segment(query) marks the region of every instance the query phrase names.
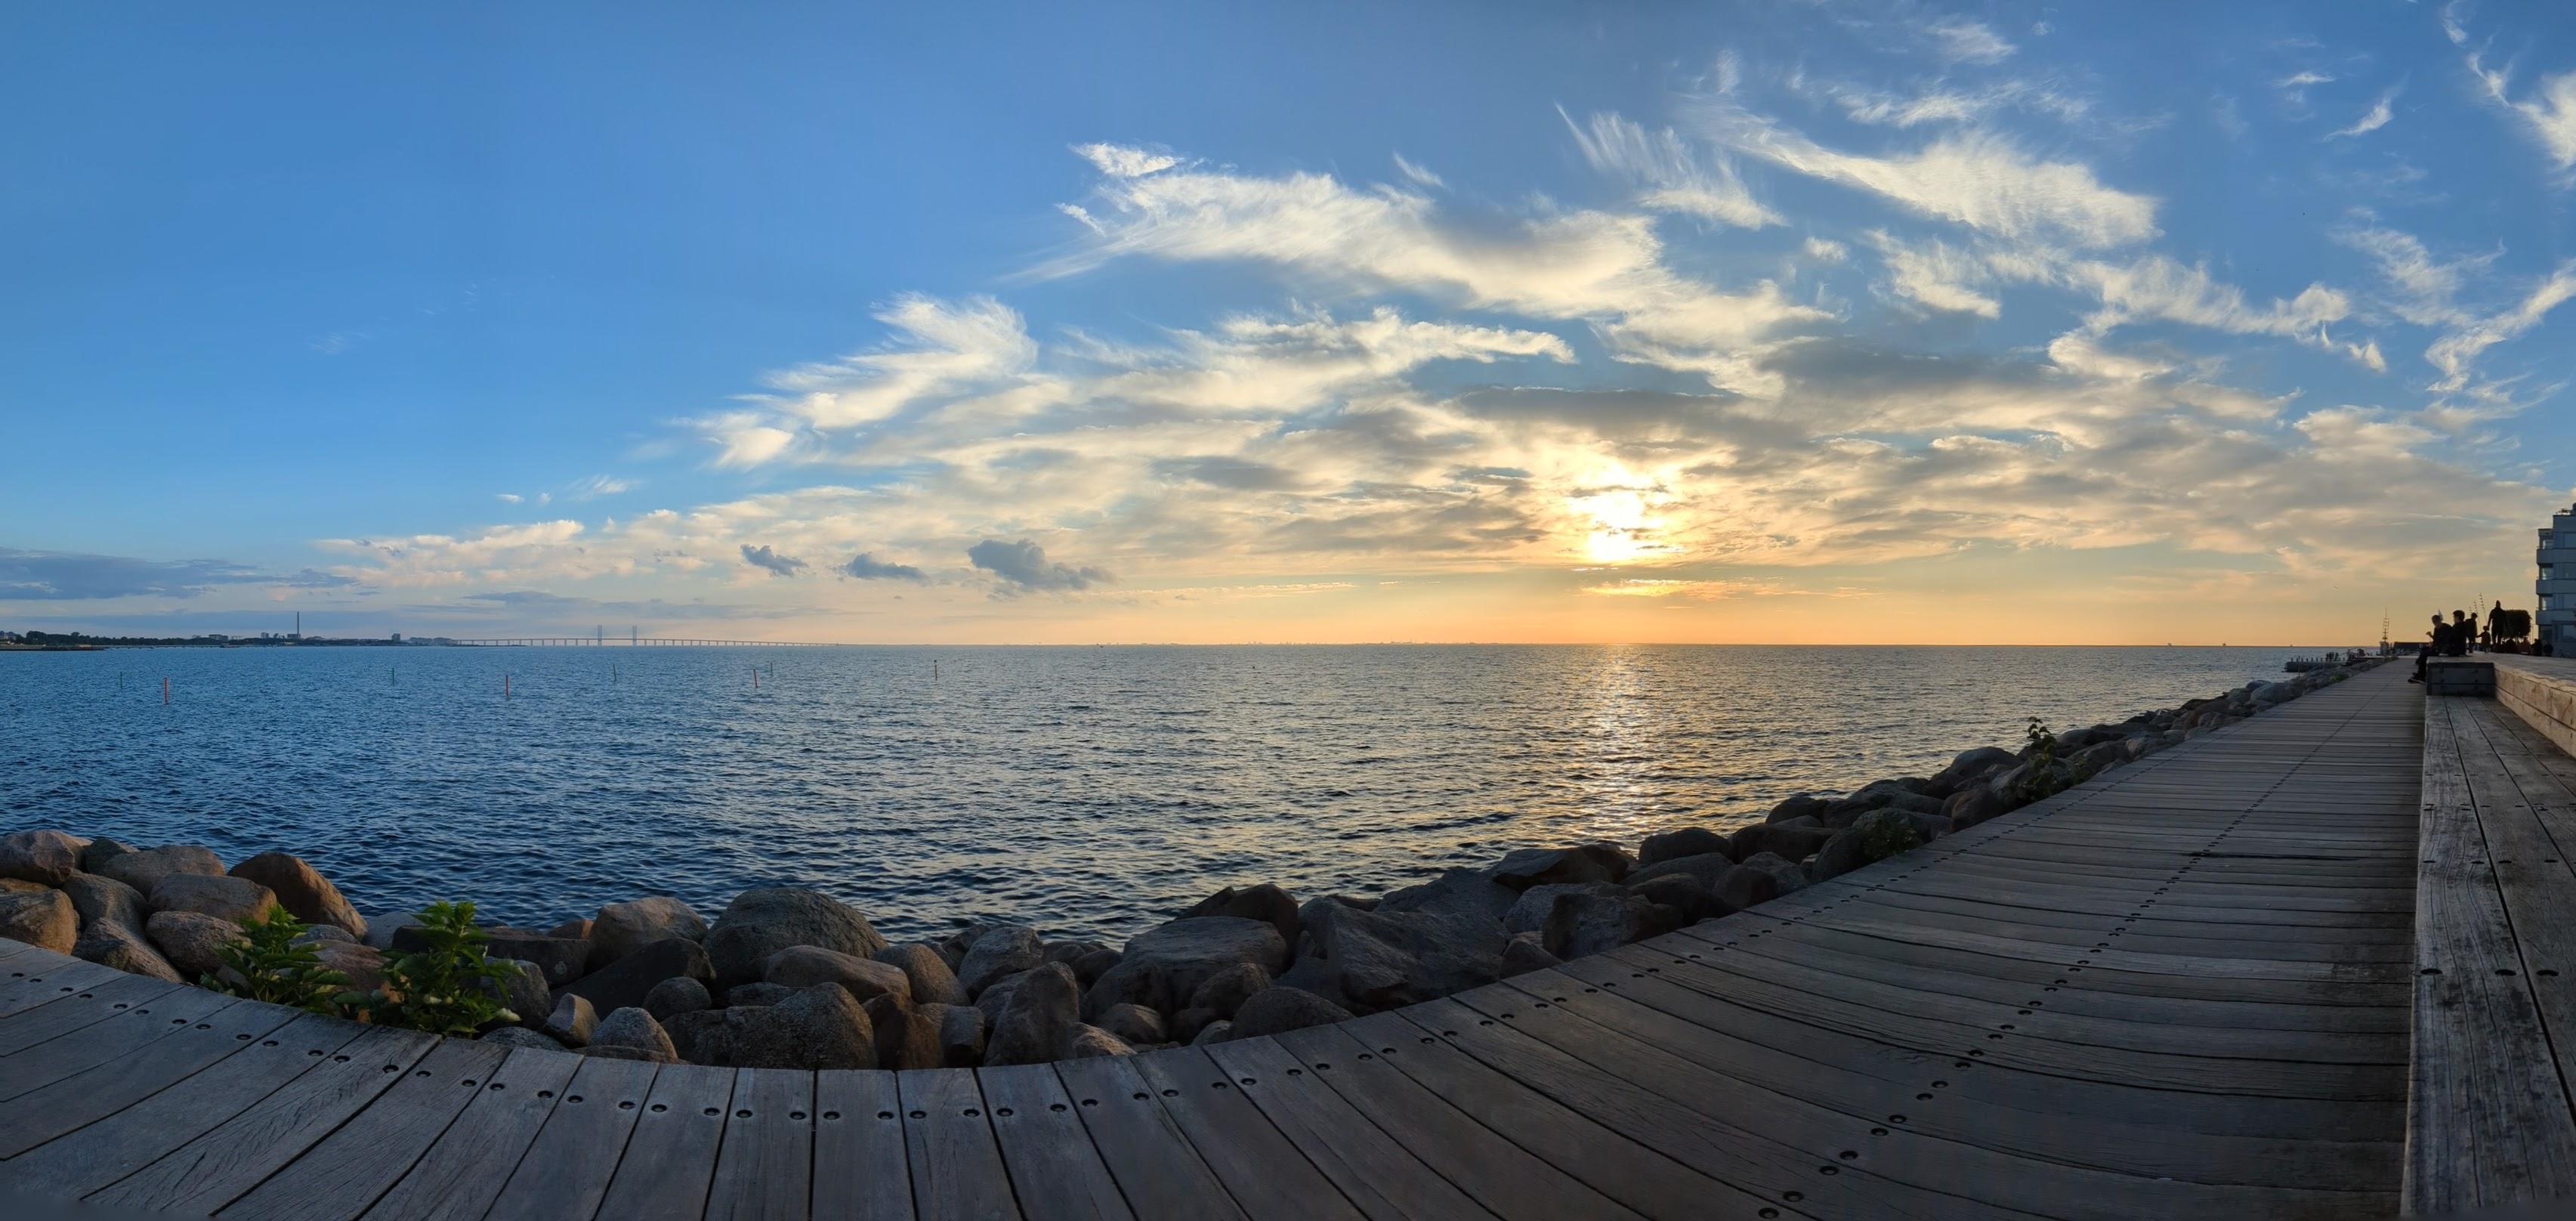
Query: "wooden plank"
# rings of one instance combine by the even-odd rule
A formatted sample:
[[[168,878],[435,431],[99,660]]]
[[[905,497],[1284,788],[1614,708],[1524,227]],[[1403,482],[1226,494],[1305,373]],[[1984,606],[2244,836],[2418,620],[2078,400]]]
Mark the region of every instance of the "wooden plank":
[[[63,1133],[0,1164],[0,1185],[76,1199],[115,1182],[248,1109],[292,1079],[325,1062],[349,1063],[353,1053],[347,1049],[367,1028],[336,1018],[307,1014],[264,1038],[245,1040],[237,1051],[166,1089],[87,1125]],[[55,1118],[44,1111],[13,1109],[0,1117],[0,1129],[13,1129],[32,1120]]]
[[[301,1075],[246,1110],[118,1182],[89,1196],[92,1201],[109,1206],[200,1215],[211,1213],[253,1187],[339,1127],[383,1093],[422,1067],[442,1078],[461,1065],[462,1051],[434,1066],[422,1060],[441,1044],[431,1035],[377,1027],[346,1048],[347,1060],[326,1056]]]
[[[489,1210],[492,1218],[556,1218],[579,1221],[596,1216],[659,1067],[649,1062],[582,1056],[570,1081],[563,1088],[562,1097]]]
[[[53,954],[31,946],[20,956],[24,965],[13,964],[0,983],[0,1018],[11,1018],[30,1009],[91,989],[114,984],[120,988],[119,999],[140,1000],[172,990],[176,985],[127,974],[101,965]],[[0,1043],[0,1055],[24,1045]]]
[[[984,1068],[975,1075],[1022,1214],[1036,1221],[1133,1218],[1134,1214],[1050,1064]]]
[[[137,1052],[149,1045],[185,1030],[240,1002],[231,997],[194,988],[181,988],[47,1039],[0,1059],[0,1102],[9,1102],[34,1091]],[[98,1000],[67,999],[57,1004],[80,1004],[88,1017],[107,1012],[104,988]],[[53,1005],[26,1017],[30,1023],[42,1023]]]
[[[902,1070],[896,1074],[899,1104],[903,1114],[912,1189],[918,1215],[931,1221],[966,1221],[1023,1216],[1013,1194],[1011,1180],[988,1118],[975,1074],[967,1069]]]
[[[2576,1109],[2557,1075],[2534,1070],[2551,1062],[2550,1048],[2523,967],[2469,786],[2454,701],[2427,698],[2417,930],[2417,979],[2404,1200],[2408,1212],[2441,1215],[2523,1198],[2576,1195]]]
[[[804,1221],[809,1217],[814,1151],[815,1074],[810,1070],[739,1069],[706,1211],[707,1221]]]
[[[12,1056],[31,1047],[179,992],[181,986],[101,968],[110,978],[87,983],[64,982],[71,974],[61,970],[46,970],[27,980],[29,1002],[8,1014],[0,1028],[0,1057]]]
[[[136,1104],[259,1041],[297,1018],[298,1011],[264,1003],[232,1003],[113,1059],[14,1098],[0,1112],[0,1157],[16,1157],[30,1148]],[[25,1054],[44,1055],[42,1047]]]
[[[1213,1044],[1204,1050],[1220,1075],[1199,1088],[1227,1090],[1251,1099],[1276,1129],[1356,1204],[1373,1217],[1488,1218],[1494,1215],[1422,1159],[1416,1142],[1386,1132],[1331,1089],[1287,1074],[1298,1062],[1273,1040],[1258,1038]],[[1199,1082],[1179,1085],[1184,1095]]]
[[[482,1217],[521,1163],[529,1147],[556,1107],[583,1058],[548,1049],[518,1048],[487,1076],[471,1101],[405,1175],[362,1214],[370,1221],[470,1221]]]
[[[1341,1185],[1296,1148],[1227,1077],[1224,1071],[1197,1048],[1179,1048],[1127,1058],[1108,1058],[1103,1061],[1133,1073],[1142,1086],[1129,1090],[1129,1101],[1160,1106],[1245,1213],[1258,1221],[1349,1221],[1361,1217],[1400,1217],[1395,1202],[1363,1186],[1356,1195],[1345,1195]],[[1080,1105],[1111,1105],[1116,1085],[1104,1083],[1097,1094],[1079,1084],[1073,1091]]]
[[[647,1099],[632,1128],[624,1154],[610,1182],[598,1215],[603,1218],[693,1221],[702,1216],[722,1141],[725,1108],[731,1103],[737,1070],[695,1065],[664,1065],[657,1074]]]
[[[406,1173],[437,1140],[457,1114],[480,1094],[482,1084],[504,1059],[503,1048],[489,1044],[446,1039],[391,1088],[375,1096],[362,1111],[222,1209],[217,1216],[265,1221],[342,1221],[357,1216]]]
[[[1143,1221],[1188,1221],[1193,1218],[1242,1218],[1246,1215],[1181,1131],[1173,1116],[1158,1102],[1127,1056],[1103,1056],[1060,1062],[1053,1066],[1061,1088],[1046,1104],[1051,1115],[1060,1106],[1079,1118],[1132,1211]],[[1342,1201],[1326,1184],[1316,1184],[1334,1205]],[[984,1086],[989,1098],[993,1088],[989,1075]]]
[[[817,1221],[860,1221],[877,1218],[911,1217],[914,1213],[903,1119],[895,1076],[893,1072],[834,1070],[817,1074],[818,1123],[815,1134],[814,1213]]]

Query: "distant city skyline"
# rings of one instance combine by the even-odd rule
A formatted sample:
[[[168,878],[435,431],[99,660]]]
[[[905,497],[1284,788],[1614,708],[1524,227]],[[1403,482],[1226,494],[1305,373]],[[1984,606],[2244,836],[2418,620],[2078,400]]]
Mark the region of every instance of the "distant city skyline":
[[[321,636],[625,635],[903,643],[1358,641],[2353,644],[2485,601],[2532,607],[2535,533],[2574,501],[2576,30],[2545,3],[2041,5],[1824,1],[1587,11],[1443,4],[1221,12],[1167,5],[912,10],[798,4],[729,12],[467,8],[385,13],[26,9],[5,18],[0,95],[15,162],[0,214],[21,240],[0,305],[0,628],[164,636],[275,631],[301,611]]]

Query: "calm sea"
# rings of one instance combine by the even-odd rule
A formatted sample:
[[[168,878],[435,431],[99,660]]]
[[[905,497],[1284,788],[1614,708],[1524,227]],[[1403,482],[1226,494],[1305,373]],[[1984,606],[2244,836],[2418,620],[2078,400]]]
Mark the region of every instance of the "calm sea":
[[[1377,892],[1513,847],[1754,820],[1782,796],[1931,771],[1968,746],[2017,743],[2028,715],[2073,728],[2282,674],[2285,649],[1795,647],[608,648],[163,650],[0,655],[0,831],[52,826],[139,843],[203,842],[232,861],[272,847],[304,855],[367,912],[466,897],[500,919],[543,926],[640,893],[676,893],[711,917],[741,888],[813,885],[857,904],[890,936],[929,934],[968,916],[1004,915],[1116,941],[1226,883],[1275,881],[1299,895]]]

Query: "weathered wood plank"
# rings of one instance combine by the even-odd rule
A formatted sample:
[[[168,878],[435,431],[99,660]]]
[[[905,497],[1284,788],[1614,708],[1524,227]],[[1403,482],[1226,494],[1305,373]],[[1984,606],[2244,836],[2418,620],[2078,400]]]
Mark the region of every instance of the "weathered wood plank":
[[[976,1075],[998,1145],[1024,1215],[1035,1221],[1099,1219],[1117,1221],[1135,1216],[1050,1064],[982,1068]]]
[[[193,988],[180,988],[35,1044],[0,1059],[0,1102],[8,1102],[89,1070],[142,1052],[150,1045],[177,1034],[240,1002],[231,997]],[[59,1004],[82,1006],[88,1017],[107,1012],[104,987],[96,1000],[67,999]],[[57,1006],[48,1006],[29,1020],[38,1021]]]
[[[817,1075],[818,1124],[815,1131],[814,1212],[817,1221],[870,1221],[877,1218],[912,1217],[914,1211],[904,1125],[895,1074],[887,1071],[826,1071]]]
[[[482,1082],[475,1097],[401,1179],[361,1215],[372,1221],[470,1221],[482,1217],[518,1168],[529,1147],[552,1114],[583,1058],[552,1050],[523,1048],[515,1050]]]
[[[730,1105],[736,1081],[736,1070],[695,1065],[666,1065],[657,1073],[646,1101],[631,1130],[623,1156],[611,1180],[598,1214],[601,1218],[694,1221],[703,1215],[723,1136],[726,1107]]]
[[[803,1221],[809,1217],[815,1130],[813,1115],[815,1074],[806,1070],[740,1069],[705,1215],[709,1221]]]
[[[1388,1133],[1330,1089],[1286,1074],[1297,1061],[1271,1039],[1249,1039],[1216,1044],[1204,1049],[1219,1075],[1201,1087],[1196,1081],[1176,1084],[1184,1096],[1194,1087],[1237,1093],[1251,1100],[1279,1132],[1349,1198],[1372,1217],[1489,1218],[1494,1215],[1418,1156],[1419,1144]]]
[[[1047,1102],[1050,1113],[1058,1106],[1066,1107],[1085,1127],[1131,1210],[1143,1221],[1240,1218],[1246,1215],[1182,1133],[1172,1115],[1160,1104],[1130,1061],[1134,1057],[1108,1056],[1061,1062],[1053,1066],[1061,1085],[1060,1096]],[[1317,1183],[1336,1205],[1339,1194]],[[993,1087],[988,1075],[986,1089],[989,1097]]]
[[[543,1218],[583,1221],[597,1214],[637,1119],[649,1095],[658,1066],[646,1062],[584,1056],[556,1105],[487,1214],[494,1219]]]
[[[404,1175],[480,1092],[484,1081],[503,1063],[504,1051],[495,1045],[447,1040],[419,1062],[398,1084],[373,1098],[364,1110],[218,1212],[218,1216],[265,1221],[344,1221],[359,1214]]]
[[[1024,1215],[1013,1194],[1012,1183],[985,1109],[974,1072],[962,1070],[905,1070],[897,1073],[897,1091],[903,1113],[914,1201],[919,1216],[937,1221],[974,1221],[985,1218],[1010,1218]]]
[[[1185,1047],[1113,1061],[1133,1072],[1143,1085],[1129,1093],[1130,1101],[1159,1105],[1245,1212],[1258,1221],[1297,1221],[1308,1216],[1323,1221],[1401,1217],[1395,1202],[1369,1188],[1357,1174],[1328,1175],[1288,1140],[1201,1050]],[[1078,1085],[1073,1091],[1080,1105],[1109,1105],[1115,1081],[1102,1083],[1099,1094]]]

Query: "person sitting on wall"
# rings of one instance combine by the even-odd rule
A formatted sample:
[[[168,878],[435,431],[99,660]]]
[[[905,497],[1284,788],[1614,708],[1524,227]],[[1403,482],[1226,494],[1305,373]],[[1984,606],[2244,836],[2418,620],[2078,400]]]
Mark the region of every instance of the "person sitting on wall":
[[[2426,679],[2430,658],[2442,651],[2447,642],[2449,631],[2441,615],[2437,612],[2431,616],[2431,625],[2426,643],[2419,648],[2417,665],[2410,682],[2423,683]]]
[[[2455,609],[2448,646],[2443,653],[2446,657],[2466,657],[2475,641],[2477,633],[2476,624],[2465,611]]]

